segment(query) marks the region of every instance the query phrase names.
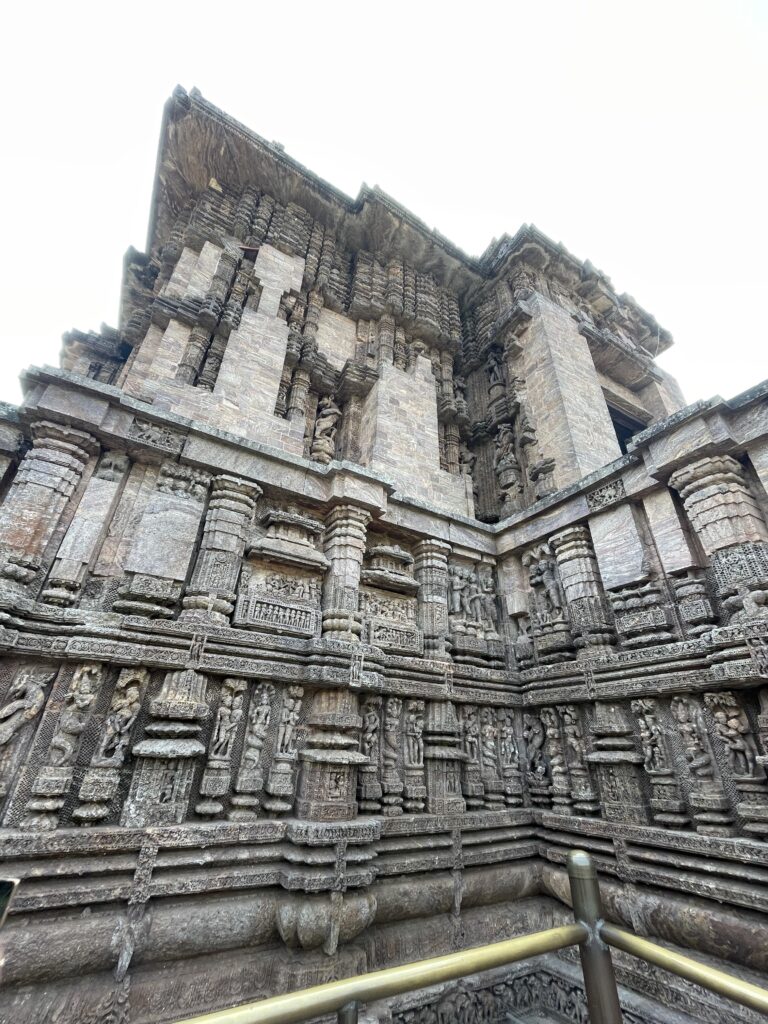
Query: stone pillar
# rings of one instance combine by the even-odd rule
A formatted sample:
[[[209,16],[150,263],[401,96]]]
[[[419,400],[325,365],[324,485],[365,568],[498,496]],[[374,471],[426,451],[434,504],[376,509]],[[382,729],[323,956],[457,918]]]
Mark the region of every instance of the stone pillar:
[[[128,456],[120,453],[110,452],[103,455],[78,505],[76,515],[68,528],[52,566],[41,597],[44,602],[65,607],[76,603],[85,580],[88,567],[110,522],[121,486],[130,464]]]
[[[307,403],[310,381],[309,371],[301,367],[297,367],[293,372],[287,410],[287,418],[292,421],[305,421],[307,412]]]
[[[257,500],[262,493],[258,485],[226,474],[214,477],[201,543],[190,582],[186,589],[180,619],[204,619],[223,624],[228,622],[235,605],[237,586],[243,555]]]
[[[27,586],[34,581],[41,567],[43,555],[69,499],[80,484],[89,457],[98,451],[98,444],[92,436],[82,431],[48,421],[38,421],[31,426],[33,446],[22,459],[11,487],[0,509],[0,601],[11,602],[25,596]]]
[[[451,548],[449,544],[435,539],[425,539],[417,543],[415,550],[414,575],[419,584],[418,599],[419,626],[424,635],[425,656],[440,660],[448,660],[446,648],[448,636],[448,558]]]
[[[332,639],[359,642],[362,630],[362,617],[359,611],[359,583],[366,541],[366,529],[371,517],[368,512],[350,504],[334,506],[327,518],[324,539],[324,552],[329,562],[324,582],[322,599],[323,615],[323,635]]]
[[[336,690],[318,691],[314,694],[308,723],[310,730],[308,739],[299,756],[301,761],[296,812],[298,818],[313,821],[333,821],[348,820],[356,817],[358,806],[356,800],[358,767],[368,763],[368,758],[358,750],[361,721],[358,711],[358,696],[349,690]]]
[[[384,704],[382,758],[383,762],[382,783],[382,814],[386,816],[397,816],[403,813],[403,794],[404,785],[402,774],[402,700],[397,697],[387,697]]]
[[[680,788],[678,777],[667,742],[667,737],[660,724],[657,701],[651,697],[632,701],[631,708],[638,724],[643,755],[643,764],[651,788],[650,803],[654,821],[658,826],[679,829],[685,828],[690,822]]]
[[[768,613],[768,528],[763,513],[750,489],[744,468],[728,454],[700,459],[672,474],[669,484],[681,494],[687,515],[711,563],[724,606],[734,621],[765,617]]]
[[[126,578],[118,592],[118,597],[113,606],[115,611],[152,617],[173,617],[173,610],[180,596],[196,544],[210,477],[207,473],[167,461],[159,469],[155,488],[148,501],[136,530],[131,548],[125,562]]]
[[[602,653],[614,643],[614,633],[602,588],[589,530],[586,526],[572,526],[551,536],[548,542],[555,554],[560,578],[567,604],[572,635],[579,654]]]
[[[379,343],[378,356],[378,361],[379,365],[386,364],[392,364],[394,359],[395,333],[395,324],[394,317],[390,314],[385,314],[380,319],[378,323],[378,339]]]
[[[61,810],[64,805],[73,780],[74,768],[83,733],[89,720],[103,680],[102,666],[97,664],[85,664],[76,669],[63,702],[63,706],[53,732],[43,764],[32,785],[32,796],[27,803],[25,816],[21,822],[21,828],[33,830],[51,830],[56,828]]]
[[[461,790],[461,764],[468,758],[462,749],[458,722],[453,704],[449,701],[430,701],[427,705],[425,728],[425,756],[427,794],[426,809],[428,813],[443,815],[464,813],[466,806]]]
[[[600,801],[606,820],[643,825],[649,824],[649,819],[642,776],[639,770],[644,758],[636,751],[632,723],[623,705],[596,702],[595,713],[593,752],[585,758],[589,764],[595,766],[600,793]]]
[[[711,836],[732,836],[736,834],[729,803],[715,763],[706,726],[698,700],[694,697],[676,696],[671,701],[671,711],[681,738],[684,753],[690,773],[690,785],[689,802],[693,812],[693,819],[697,831]]]
[[[445,423],[445,456],[446,468],[448,472],[455,475],[459,473],[460,457],[460,434],[458,424],[452,420]]]
[[[139,759],[133,774],[130,792],[124,806],[120,824],[127,827],[143,827],[153,825],[182,823],[187,811],[196,759],[207,752],[199,737],[201,727],[208,715],[208,706],[205,699],[207,683],[206,677],[190,667],[180,671],[167,672],[159,695],[150,703],[148,721],[145,727],[146,736],[132,747],[132,754]]]

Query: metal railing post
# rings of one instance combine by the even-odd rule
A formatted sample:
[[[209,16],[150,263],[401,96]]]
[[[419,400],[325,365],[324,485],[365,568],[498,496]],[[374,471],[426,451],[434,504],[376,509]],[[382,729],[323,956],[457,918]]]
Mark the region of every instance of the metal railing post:
[[[338,1024],[358,1024],[359,1002],[353,1001],[347,1003],[338,1010],[337,1015],[337,1020]]]
[[[600,937],[599,926],[602,922],[602,908],[596,870],[592,857],[586,851],[574,850],[569,853],[567,863],[575,921],[586,928],[589,936],[579,946],[590,1020],[591,1024],[622,1024],[622,1016],[610,952],[608,947]]]

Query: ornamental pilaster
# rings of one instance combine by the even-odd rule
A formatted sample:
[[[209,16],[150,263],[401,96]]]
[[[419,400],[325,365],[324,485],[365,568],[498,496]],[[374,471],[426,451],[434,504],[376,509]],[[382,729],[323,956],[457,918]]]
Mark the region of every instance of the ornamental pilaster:
[[[192,576],[183,601],[182,619],[207,619],[214,622],[227,623],[235,605],[237,584],[247,539],[257,501],[262,492],[258,485],[227,474],[214,477],[203,533]]]
[[[358,609],[360,577],[366,541],[366,530],[371,517],[367,511],[350,504],[336,505],[327,516],[324,540],[324,553],[329,563],[324,582],[322,602],[323,612],[323,635],[333,639],[358,642],[362,632],[362,617]]]
[[[31,426],[33,445],[21,461],[13,483],[0,509],[0,594],[12,601],[25,595],[26,589],[35,579],[41,567],[43,553],[57,526],[69,500],[80,484],[89,458],[99,450],[97,440],[86,432],[48,421],[38,421]]]
[[[426,656],[440,660],[447,660],[446,646],[448,638],[448,559],[451,549],[450,545],[442,541],[434,539],[426,539],[417,543],[414,550],[414,575],[419,584],[418,599],[419,626],[424,635],[424,648]]]

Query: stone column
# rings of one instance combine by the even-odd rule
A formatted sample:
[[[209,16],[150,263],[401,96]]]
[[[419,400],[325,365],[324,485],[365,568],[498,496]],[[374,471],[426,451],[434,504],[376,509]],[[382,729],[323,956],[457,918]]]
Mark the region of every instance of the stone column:
[[[434,539],[425,539],[417,543],[415,550],[414,575],[419,584],[418,599],[419,626],[424,635],[425,656],[440,660],[448,660],[446,648],[448,636],[448,559],[451,549],[450,545],[442,541]]]
[[[80,484],[89,457],[98,451],[98,444],[92,436],[82,431],[48,421],[39,421],[31,426],[33,446],[22,459],[11,487],[0,509],[0,602],[11,603],[26,595],[28,585],[34,581],[41,567],[43,555],[69,499]]]
[[[589,764],[595,766],[600,793],[600,801],[604,816],[607,820],[643,825],[649,824],[649,819],[642,776],[639,770],[644,758],[636,751],[632,722],[623,706],[599,702],[595,704],[595,714],[593,752],[585,758]]]
[[[307,724],[310,730],[308,740],[299,755],[301,763],[295,816],[308,821],[332,821],[349,820],[356,816],[358,806],[356,802],[358,767],[368,763],[368,758],[359,751],[359,735],[362,722],[358,712],[358,696],[348,689],[316,691]]]
[[[448,472],[455,475],[459,473],[460,445],[460,434],[458,424],[452,420],[445,423],[445,456],[446,468]]]
[[[596,560],[592,546],[589,528],[580,525],[567,528],[551,536],[548,542],[555,554],[561,582],[567,603],[571,628],[576,648],[581,656],[603,652],[615,642],[613,628],[603,592]]]
[[[130,464],[128,456],[117,452],[110,452],[103,455],[78,505],[76,514],[69,527],[59,548],[41,596],[44,602],[65,607],[76,603],[85,580],[88,567],[110,522],[119,493]]]
[[[56,828],[61,810],[64,805],[73,780],[74,768],[83,733],[89,720],[103,680],[102,666],[97,664],[84,664],[75,671],[53,732],[43,764],[32,785],[32,796],[27,803],[25,815],[21,822],[21,828],[33,830],[51,830]]]
[[[205,699],[207,683],[206,677],[190,667],[180,671],[168,672],[158,695],[150,704],[148,721],[145,727],[146,736],[132,747],[132,753],[138,760],[134,770],[130,792],[125,804],[120,824],[129,827],[182,823],[187,811],[196,759],[207,752],[199,737],[201,727],[208,715],[208,706]]]
[[[227,624],[234,608],[238,580],[247,539],[257,501],[262,492],[258,485],[226,474],[214,477],[201,543],[190,582],[186,589],[180,619],[201,619]]]
[[[310,381],[309,371],[301,367],[296,367],[293,372],[287,410],[287,418],[292,421],[305,421],[307,412],[307,403]]]
[[[378,323],[378,339],[379,343],[378,358],[379,365],[384,364],[392,364],[394,359],[395,333],[395,324],[394,317],[390,314],[385,314],[380,319]]]
[[[717,585],[732,621],[740,621],[765,616],[768,612],[768,528],[763,514],[751,490],[744,470],[737,460],[728,455],[702,458],[671,474],[670,485],[680,492],[690,522],[711,562]]]
[[[329,562],[324,582],[322,599],[323,615],[323,635],[333,639],[354,642],[359,641],[362,631],[362,617],[358,609],[360,576],[366,541],[366,529],[371,517],[368,512],[350,503],[334,506],[327,518],[324,539],[324,552]]]
[[[461,765],[468,757],[462,750],[459,727],[453,703],[449,701],[430,701],[427,705],[425,728],[425,756],[427,794],[426,809],[428,813],[443,815],[465,813],[466,806],[461,790]]]

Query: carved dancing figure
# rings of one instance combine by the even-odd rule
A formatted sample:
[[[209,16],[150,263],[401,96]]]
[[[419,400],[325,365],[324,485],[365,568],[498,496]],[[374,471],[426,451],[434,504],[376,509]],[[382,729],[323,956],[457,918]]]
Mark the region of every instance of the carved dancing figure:
[[[569,766],[576,768],[584,767],[585,744],[577,709],[574,705],[566,705],[560,709],[566,746],[566,761]]]
[[[271,700],[273,687],[261,684],[257,691],[249,712],[248,728],[246,733],[243,757],[243,763],[250,769],[254,769],[258,766],[264,741],[268,730],[271,714]]]
[[[526,745],[526,760],[529,774],[541,778],[545,777],[547,773],[547,765],[543,750],[545,739],[545,731],[543,723],[538,716],[526,715],[524,719],[524,730],[523,735]]]
[[[676,720],[683,744],[686,759],[695,775],[702,777],[712,776],[713,772],[712,760],[706,748],[705,734],[696,714],[687,698],[683,697],[677,697],[672,700],[671,708]]]
[[[516,765],[518,759],[513,720],[509,712],[504,712],[500,718],[500,722],[499,741],[502,767],[511,767]]]
[[[71,763],[78,739],[84,729],[91,706],[95,700],[97,687],[101,679],[100,669],[94,666],[86,666],[79,670],[65,699],[65,705],[49,747],[48,764],[57,768]]]
[[[477,709],[471,706],[465,706],[463,717],[463,737],[465,750],[468,756],[469,763],[478,764],[479,742],[480,732],[477,717]]]
[[[295,732],[299,718],[301,706],[301,698],[303,691],[299,688],[291,687],[284,696],[276,748],[276,753],[280,755],[292,755],[295,751]]]
[[[726,749],[730,768],[736,777],[754,777],[756,773],[758,750],[746,714],[736,703],[734,698],[726,699],[719,702],[709,700],[705,699],[712,707],[715,728]]]
[[[520,465],[515,453],[514,435],[510,424],[502,424],[499,428],[497,436],[493,464],[499,488],[499,496],[503,502],[506,511],[517,511],[520,506],[520,502],[523,491],[522,476]]]
[[[128,740],[130,731],[138,715],[141,704],[141,686],[138,680],[130,678],[121,694],[116,694],[110,711],[105,720],[103,733],[97,754],[93,761],[95,766],[121,762]]]
[[[645,770],[651,774],[667,771],[669,767],[663,741],[663,733],[658,723],[655,702],[651,700],[638,700],[632,702],[632,709],[637,715]]]
[[[419,702],[411,702],[408,706],[406,718],[406,748],[408,756],[407,764],[412,767],[419,767],[423,765],[423,754],[424,750],[423,735],[423,716]]]
[[[369,701],[365,703],[363,710],[363,729],[361,739],[361,753],[375,764],[378,762],[379,746],[379,719],[375,704]]]

